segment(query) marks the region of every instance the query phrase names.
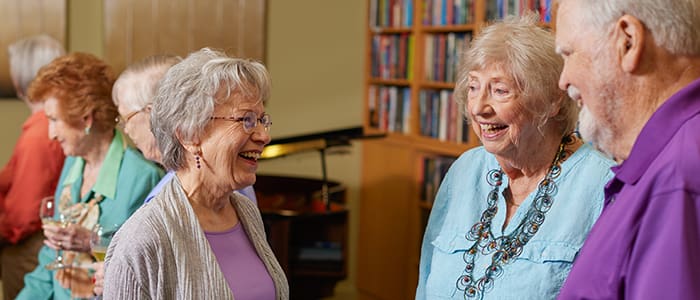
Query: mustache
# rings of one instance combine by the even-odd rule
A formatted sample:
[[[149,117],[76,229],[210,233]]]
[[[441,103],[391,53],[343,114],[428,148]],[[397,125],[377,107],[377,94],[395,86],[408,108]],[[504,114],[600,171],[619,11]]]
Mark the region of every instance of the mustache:
[[[567,93],[569,96],[571,98],[575,100],[580,98],[581,95],[579,89],[578,89],[572,85],[569,85],[567,89]]]

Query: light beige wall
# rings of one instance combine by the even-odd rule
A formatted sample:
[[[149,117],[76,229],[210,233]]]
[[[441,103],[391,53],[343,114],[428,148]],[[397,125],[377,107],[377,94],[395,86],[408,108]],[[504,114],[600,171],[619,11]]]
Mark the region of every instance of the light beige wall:
[[[273,117],[272,138],[362,125],[362,115],[365,20],[366,2],[357,0],[347,1],[311,0],[296,1],[281,0],[268,0],[267,56],[266,61],[271,73],[273,86],[271,99],[267,110]],[[348,186],[348,204],[351,212],[350,231],[350,280],[344,286],[352,288],[354,281],[356,254],[354,247],[357,243],[357,228],[361,157],[360,143],[356,142],[347,154],[332,154],[327,156],[328,177]],[[274,160],[262,162],[258,173],[306,176],[320,179],[321,165],[318,153],[311,152]],[[347,293],[338,290],[336,294]]]

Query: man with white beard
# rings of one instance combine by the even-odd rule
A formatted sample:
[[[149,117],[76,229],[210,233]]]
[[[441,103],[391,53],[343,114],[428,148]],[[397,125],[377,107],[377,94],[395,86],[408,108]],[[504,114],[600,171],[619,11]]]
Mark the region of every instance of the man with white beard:
[[[557,16],[556,47],[566,62],[559,83],[581,106],[580,129],[582,136],[620,163],[612,169],[616,176],[605,187],[606,203],[601,216],[591,231],[559,295],[559,299],[700,299],[700,177],[697,173],[700,169],[700,29],[700,0],[659,1],[655,0],[560,0]]]

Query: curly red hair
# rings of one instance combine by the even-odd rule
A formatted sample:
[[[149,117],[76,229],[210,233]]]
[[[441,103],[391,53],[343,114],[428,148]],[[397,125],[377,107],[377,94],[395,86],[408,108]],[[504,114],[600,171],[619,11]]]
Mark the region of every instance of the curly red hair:
[[[58,102],[58,110],[62,120],[71,126],[78,127],[83,118],[88,115],[92,115],[93,121],[91,130],[102,132],[113,130],[116,124],[115,120],[118,115],[118,111],[111,98],[113,84],[116,78],[110,66],[100,59],[93,55],[85,53],[71,53],[54,60],[49,64],[40,69],[36,77],[29,87],[28,94],[31,102],[43,102],[53,96]]]

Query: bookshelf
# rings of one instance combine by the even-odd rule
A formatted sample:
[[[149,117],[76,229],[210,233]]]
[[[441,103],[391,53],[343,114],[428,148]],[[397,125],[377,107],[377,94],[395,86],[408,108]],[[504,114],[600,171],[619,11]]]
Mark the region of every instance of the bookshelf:
[[[529,10],[539,10],[544,27],[551,23],[551,0],[367,0],[368,12],[366,47],[366,71],[363,127],[366,134],[385,133],[387,138],[363,141],[362,176],[357,272],[356,282],[360,299],[413,299],[417,283],[421,241],[434,196],[442,176],[453,160],[463,152],[480,144],[476,136],[467,124],[454,101],[452,92],[461,55],[471,39],[490,20],[499,19],[506,15],[521,14]]]

